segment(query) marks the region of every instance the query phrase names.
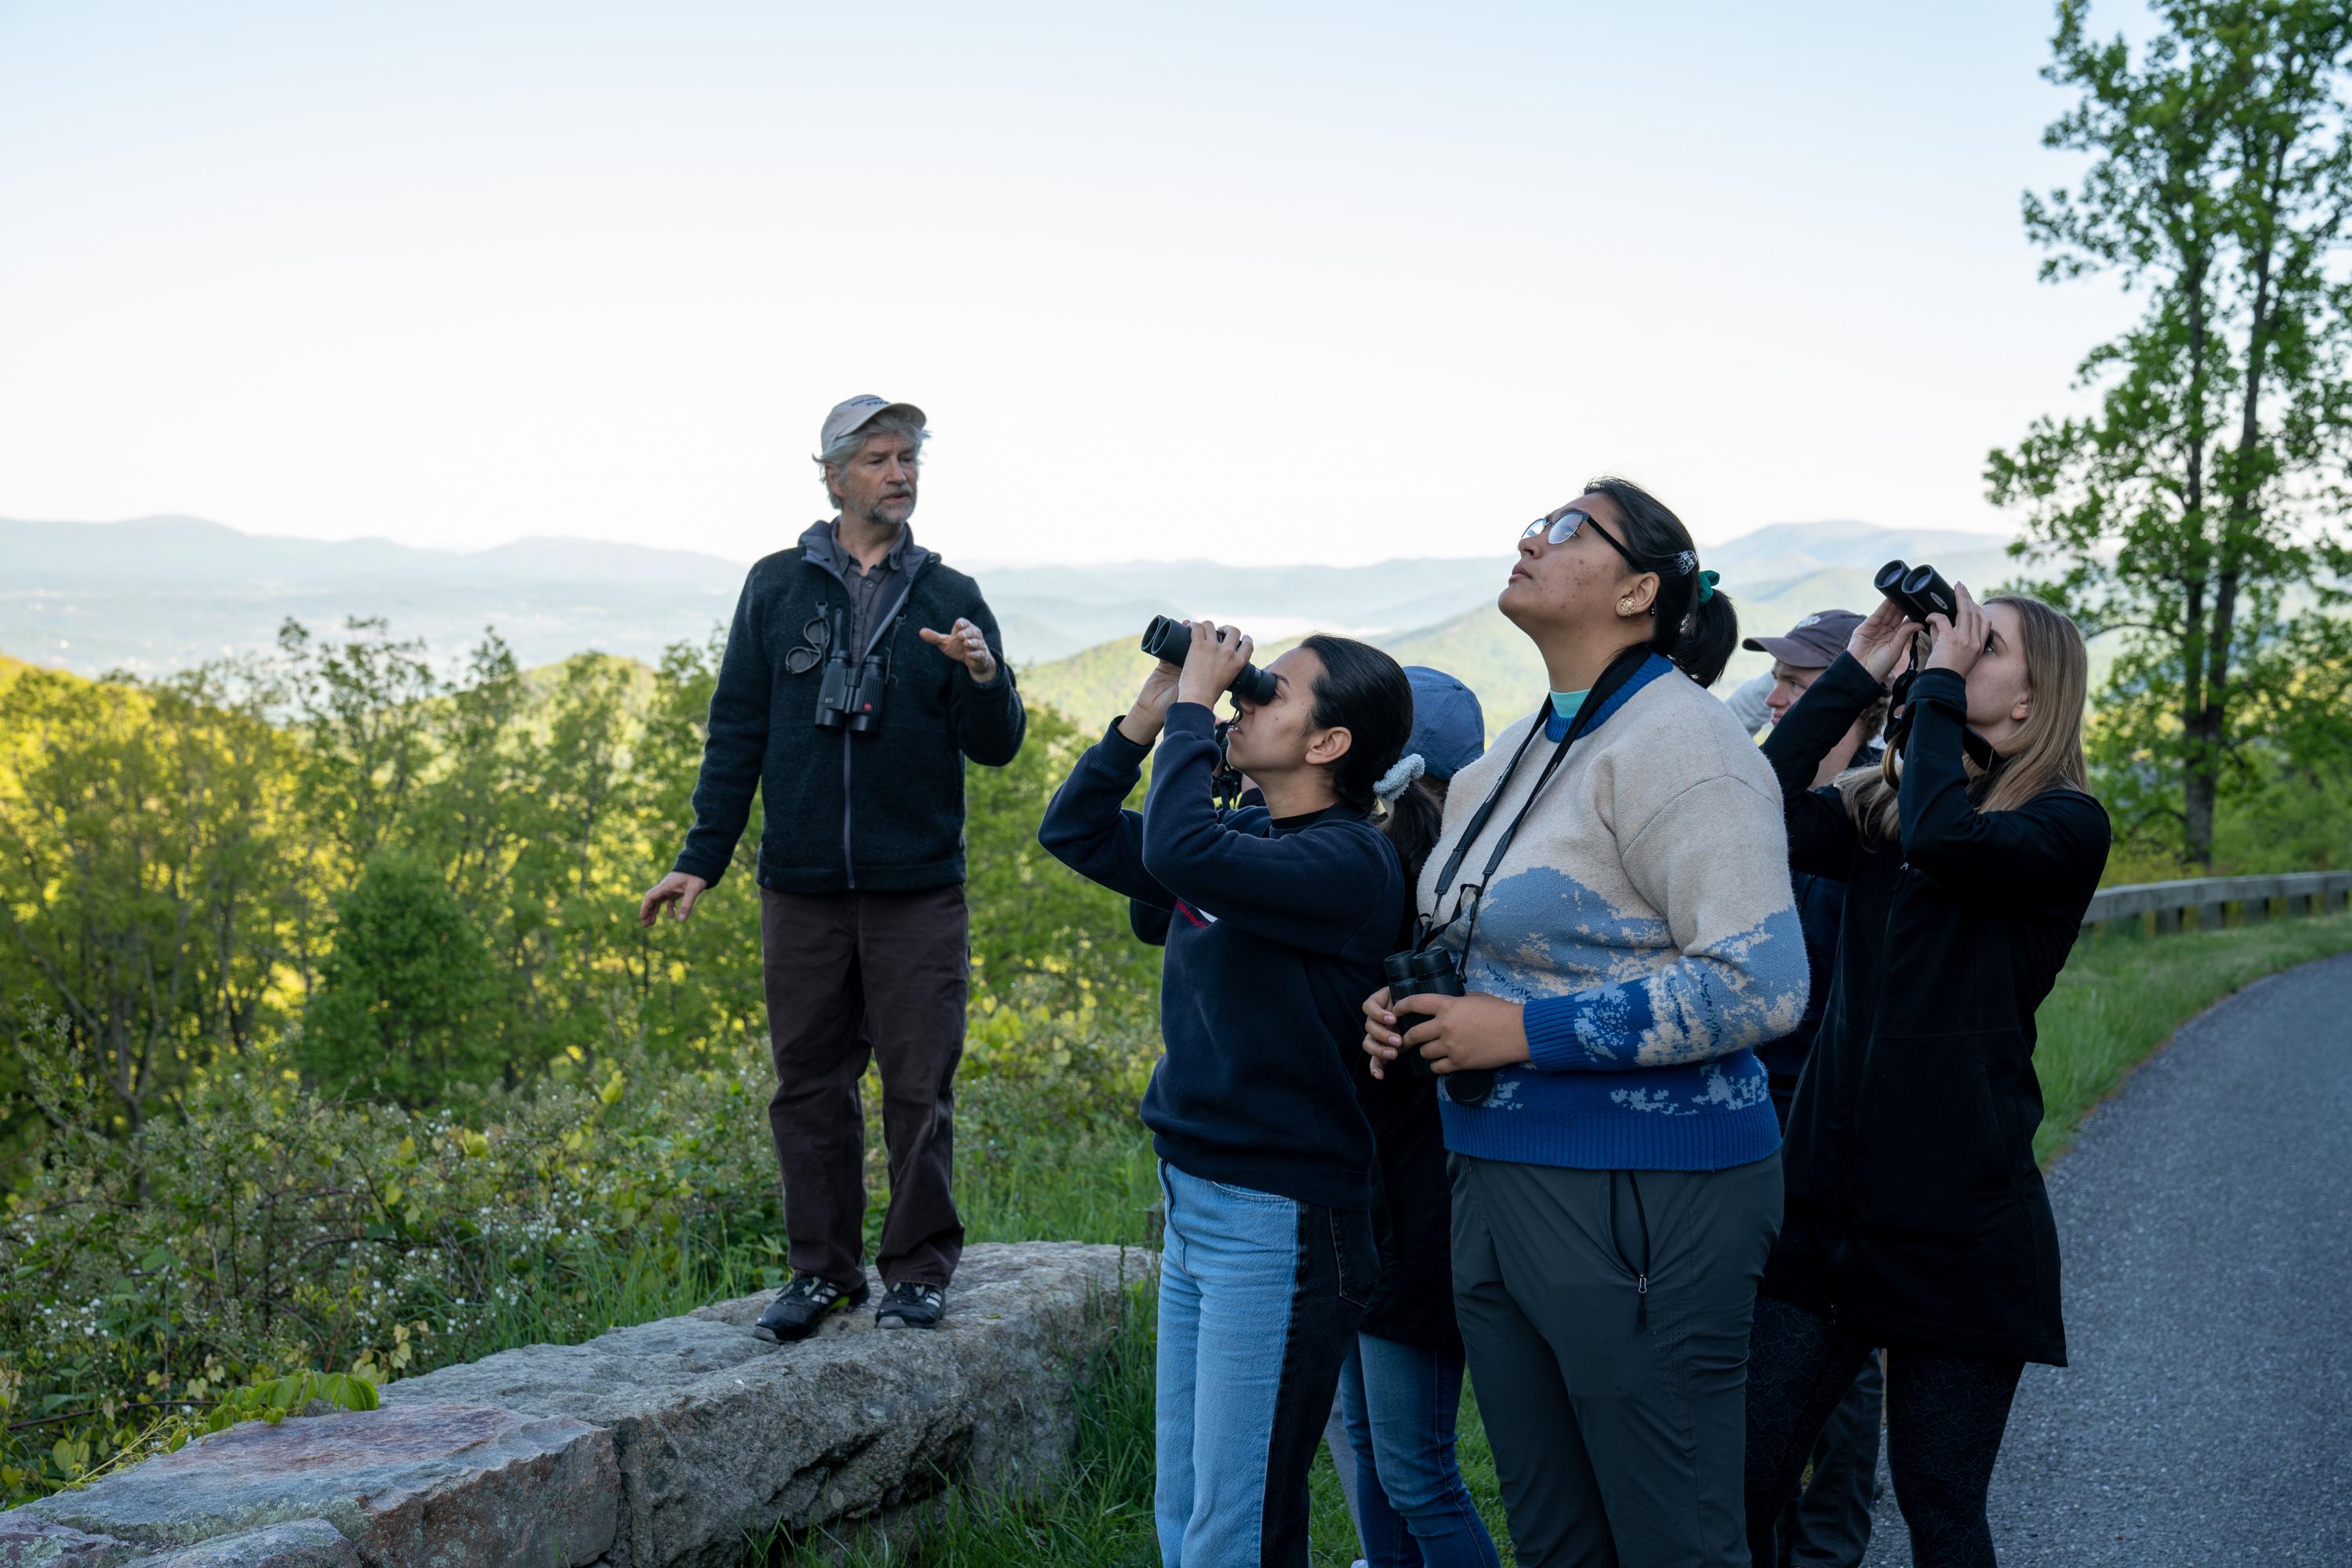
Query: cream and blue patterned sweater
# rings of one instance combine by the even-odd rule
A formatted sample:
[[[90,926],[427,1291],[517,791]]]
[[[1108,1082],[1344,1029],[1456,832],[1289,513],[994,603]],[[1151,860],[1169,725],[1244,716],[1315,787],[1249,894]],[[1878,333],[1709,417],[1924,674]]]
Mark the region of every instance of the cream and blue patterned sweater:
[[[1653,656],[1610,700],[1544,789],[1483,900],[1464,972],[1466,988],[1523,1004],[1531,1063],[1501,1070],[1483,1105],[1443,1103],[1447,1148],[1492,1160],[1590,1169],[1716,1170],[1767,1157],[1780,1142],[1765,1071],[1751,1049],[1792,1029],[1806,1004],[1809,967],[1791,889],[1779,786],[1759,750],[1724,707],[1663,658]],[[1429,857],[1417,896],[1422,914],[1444,922],[1438,938],[1457,948],[1464,933],[1453,891],[1433,885],[1456,840],[1537,718],[1518,722],[1450,784],[1443,839]],[[1483,838],[1465,858],[1460,877],[1474,879],[1539,773],[1563,723],[1554,716],[1520,764]]]

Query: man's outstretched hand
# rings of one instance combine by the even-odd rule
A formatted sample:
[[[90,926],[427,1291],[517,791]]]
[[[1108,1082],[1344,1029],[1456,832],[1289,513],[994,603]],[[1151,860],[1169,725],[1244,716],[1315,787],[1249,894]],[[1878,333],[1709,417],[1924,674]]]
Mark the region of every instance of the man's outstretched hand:
[[[967,619],[959,618],[949,632],[943,634],[929,628],[921,628],[919,635],[946,656],[961,663],[976,684],[985,685],[995,678],[998,667],[980,628]]]
[[[671,871],[643,897],[640,910],[640,926],[649,929],[656,922],[664,905],[671,906],[672,919],[682,921],[689,917],[698,899],[709,885],[702,879],[684,872]]]

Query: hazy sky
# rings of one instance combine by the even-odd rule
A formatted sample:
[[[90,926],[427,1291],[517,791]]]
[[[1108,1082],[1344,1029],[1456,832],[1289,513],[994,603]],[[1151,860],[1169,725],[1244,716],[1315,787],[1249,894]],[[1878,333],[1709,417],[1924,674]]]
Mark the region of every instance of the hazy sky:
[[[2053,19],[2049,0],[1898,5],[989,5],[112,4],[110,0],[0,0],[0,516],[86,521],[181,510],[261,531],[470,547],[550,532],[754,556],[824,512],[808,458],[825,407],[860,391],[920,402],[935,428],[917,531],[963,561],[1205,556],[1290,561],[1486,552],[1603,468],[1644,480],[1709,541],[1784,519],[1999,528],[1979,479],[1986,448],[2069,400],[2073,364],[2127,311],[2105,285],[2040,286],[2017,217],[2021,188],[2063,182],[2072,164],[2038,143],[2062,97],[2038,79]]]

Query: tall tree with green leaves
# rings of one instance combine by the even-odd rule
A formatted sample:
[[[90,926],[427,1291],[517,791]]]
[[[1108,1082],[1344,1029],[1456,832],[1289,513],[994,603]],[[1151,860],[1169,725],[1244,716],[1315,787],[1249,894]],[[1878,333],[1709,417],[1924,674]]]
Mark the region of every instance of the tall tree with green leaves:
[[[2061,0],[2048,79],[2079,96],[2044,134],[2047,146],[2089,158],[2075,187],[2026,197],[2023,215],[2049,281],[2112,273],[2145,305],[2138,321],[2083,360],[2080,381],[2098,394],[2094,413],[2037,421],[2015,447],[1989,455],[1989,494],[2025,515],[2017,553],[2053,574],[2034,586],[2121,643],[2093,744],[2105,793],[2129,829],[2202,865],[2212,861],[2217,800],[2260,772],[2267,713],[2313,664],[2346,655],[2344,623],[2322,612],[2345,600],[2341,580],[2352,567],[2340,519],[2352,404],[2345,378],[2351,300],[2340,268],[2352,168],[2346,96],[2352,10],[2340,0],[2158,0],[2160,32],[2138,49],[2089,33],[2087,0]],[[2326,735],[2323,726],[2300,726],[2284,740]]]
[[[1011,764],[1000,769],[966,767],[967,846],[975,990],[1007,1004],[1030,1002],[1066,1011],[1086,1001],[1113,1017],[1150,1021],[1156,1014],[1162,949],[1139,942],[1131,931],[1127,900],[1079,877],[1048,855],[1037,843],[1037,825],[1048,802],[1093,739],[1052,708],[1032,705],[1023,750]]]
[[[649,931],[635,926],[635,899],[645,880],[670,865],[693,818],[691,800],[708,733],[708,712],[724,648],[724,628],[715,627],[704,641],[673,643],[655,673],[644,719],[633,743],[625,830],[629,849],[621,872],[634,889],[624,908],[628,922],[618,954],[635,1002],[635,1026],[658,1048],[676,1051],[762,1037],[766,1026],[760,942],[761,900],[755,874],[764,819],[761,810],[751,811],[727,876],[699,900],[694,919],[682,923],[664,918]]]
[[[480,1026],[479,1014],[495,994],[496,977],[478,926],[451,892],[437,868],[415,854],[389,849],[370,859],[354,886],[337,900],[337,939],[307,1008],[297,1056],[311,1081],[334,1092],[381,1093],[412,1105],[435,1103],[456,1083],[488,1081],[515,1064],[502,1061],[494,1032]]]
[[[241,1052],[275,1029],[287,941],[309,890],[280,869],[281,846],[302,836],[294,814],[292,743],[265,721],[252,689],[234,690],[221,670],[210,667],[147,687],[28,670],[0,696],[0,1015],[27,1001],[67,1020],[61,1038],[77,1076],[110,1095],[122,1131],[138,1133],[153,1101],[220,1051]]]
[[[279,628],[278,661],[284,691],[304,739],[303,799],[316,826],[354,868],[402,837],[403,816],[434,759],[435,700],[446,693],[419,639],[396,640],[383,617],[352,617],[341,642],[323,642],[289,616]]]

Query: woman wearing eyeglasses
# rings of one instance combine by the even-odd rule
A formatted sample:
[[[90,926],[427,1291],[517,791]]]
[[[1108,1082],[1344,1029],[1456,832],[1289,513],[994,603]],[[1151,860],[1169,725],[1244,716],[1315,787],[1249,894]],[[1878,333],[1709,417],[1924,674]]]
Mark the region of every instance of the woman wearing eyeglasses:
[[[1454,1269],[1458,1317],[1518,1561],[1528,1567],[1744,1563],[1744,1374],[1756,1288],[1780,1218],[1779,1137],[1765,1071],[1750,1049],[1795,1026],[1805,1001],[1808,967],[1790,889],[1779,791],[1769,767],[1723,705],[1706,693],[1738,641],[1736,617],[1678,518],[1637,486],[1606,478],[1528,529],[1498,607],[1538,647],[1552,697],[1457,776],[1416,894],[1429,944],[1457,955],[1466,995],[1369,998],[1365,1045],[1376,1073],[1400,1070],[1399,1051],[1418,1049],[1440,1075],[1454,1186]],[[1400,1012],[1428,1019],[1401,1031]]]

